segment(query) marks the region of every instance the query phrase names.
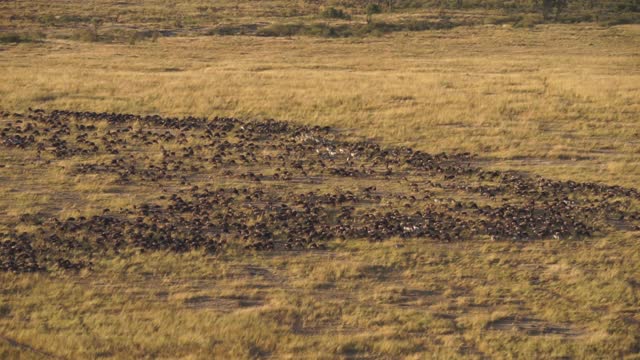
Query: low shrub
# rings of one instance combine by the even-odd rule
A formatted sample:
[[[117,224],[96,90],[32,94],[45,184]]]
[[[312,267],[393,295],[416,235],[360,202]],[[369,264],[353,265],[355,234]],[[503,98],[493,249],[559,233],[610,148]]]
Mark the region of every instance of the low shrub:
[[[607,26],[611,26],[629,24],[636,24],[640,23],[640,14],[636,13],[629,13],[625,14],[609,14],[599,17],[598,20],[601,24]]]
[[[518,15],[508,15],[506,16],[491,16],[484,18],[484,24],[489,25],[497,25],[510,24],[514,24],[521,20],[522,16]]]
[[[271,37],[292,36],[297,35],[301,33],[305,26],[299,22],[295,24],[272,24],[257,30],[256,35],[259,36]]]
[[[527,14],[523,16],[519,19],[519,20],[515,22],[514,27],[527,28],[532,28],[536,26],[536,25],[544,22],[544,20],[542,16],[538,14]]]
[[[41,33],[34,33],[30,34],[9,32],[10,33],[0,33],[0,43],[24,43],[35,42],[40,41],[45,38],[45,35]]]
[[[324,24],[312,24],[304,29],[304,35],[333,38],[350,36],[343,30],[348,28],[346,27],[334,27]]]
[[[325,18],[340,19],[350,19],[351,17],[350,15],[341,9],[339,9],[332,7],[326,7],[328,8],[324,8],[321,12],[320,15]]]
[[[74,40],[88,42],[96,42],[100,40],[100,37],[99,37],[97,32],[92,29],[88,28],[80,28],[82,29],[77,29],[73,34],[71,38]]]
[[[365,9],[367,14],[378,14],[382,13],[382,9],[380,5],[375,3],[371,3],[367,5],[366,9]]]
[[[155,42],[164,34],[162,32],[155,30],[143,30],[139,31],[119,29],[111,30],[98,33],[92,28],[83,28],[75,31],[70,38],[77,41],[111,43],[128,43],[134,46],[137,42],[149,40]]]
[[[415,31],[451,29],[457,25],[453,23],[445,20],[437,21],[417,20],[400,23],[391,23],[379,21],[374,21],[364,24],[343,24],[334,26],[322,23],[307,25],[299,23],[291,24],[274,24],[261,28],[256,31],[256,35],[260,36],[271,37],[293,36],[298,35],[316,36],[332,38],[358,36],[381,36],[392,32],[403,31]]]
[[[258,28],[258,25],[254,24],[248,24],[234,25],[228,24],[226,25],[221,25],[214,28],[210,29],[206,32],[206,35],[218,35],[222,36],[241,35],[255,34]]]

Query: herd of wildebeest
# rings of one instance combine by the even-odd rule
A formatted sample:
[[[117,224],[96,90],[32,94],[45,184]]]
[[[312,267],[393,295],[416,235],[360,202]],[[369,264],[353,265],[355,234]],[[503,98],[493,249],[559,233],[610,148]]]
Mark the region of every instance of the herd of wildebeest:
[[[8,172],[32,167],[54,167],[61,161],[73,164],[63,175],[71,181],[97,178],[112,183],[123,193],[144,192],[149,200],[119,208],[97,208],[83,216],[61,217],[57,211],[40,210],[9,217],[0,207],[0,271],[23,272],[91,268],[97,258],[112,257],[125,252],[170,251],[174,252],[201,251],[204,255],[221,253],[230,248],[246,251],[322,251],[332,239],[394,240],[400,245],[405,238],[421,238],[448,242],[474,240],[513,241],[521,242],[542,239],[565,239],[575,241],[617,229],[640,230],[640,192],[633,188],[569,181],[557,181],[521,172],[491,170],[472,154],[431,154],[404,147],[382,146],[373,141],[358,139],[328,127],[304,126],[274,120],[246,121],[230,118],[175,118],[107,113],[31,110],[24,114],[0,112],[0,151],[5,151],[0,168],[0,179],[5,190],[13,185],[6,182]]]

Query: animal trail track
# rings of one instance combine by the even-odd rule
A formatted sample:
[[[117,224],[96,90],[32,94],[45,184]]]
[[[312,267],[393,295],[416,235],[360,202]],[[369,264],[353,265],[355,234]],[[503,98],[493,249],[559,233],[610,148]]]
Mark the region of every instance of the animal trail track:
[[[497,240],[522,241],[550,238],[580,238],[605,233],[615,226],[638,230],[640,194],[636,189],[592,183],[553,180],[509,171],[491,171],[477,165],[472,154],[430,154],[404,147],[384,147],[370,141],[348,141],[329,127],[301,126],[273,120],[249,121],[227,118],[172,118],[103,113],[35,110],[25,114],[0,113],[0,147],[21,154],[12,166],[26,168],[36,162],[51,166],[62,160],[73,165],[64,176],[79,179],[87,175],[107,176],[128,191],[148,190],[156,199],[116,209],[101,209],[100,214],[59,219],[56,214],[38,213],[3,220],[8,231],[0,235],[0,270],[19,272],[44,271],[51,268],[78,269],[91,266],[94,258],[116,255],[123,251],[166,251],[183,252],[196,249],[215,254],[229,247],[251,250],[325,249],[327,241],[338,238],[382,241],[391,238],[430,238],[442,241],[461,241],[487,236]],[[0,174],[10,169],[0,166]],[[32,230],[19,231],[18,226]]]

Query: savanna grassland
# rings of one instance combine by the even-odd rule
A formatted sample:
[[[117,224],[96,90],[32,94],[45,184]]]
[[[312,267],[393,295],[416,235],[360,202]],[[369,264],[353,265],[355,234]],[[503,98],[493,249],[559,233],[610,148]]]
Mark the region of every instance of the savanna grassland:
[[[0,53],[0,266],[0,358],[635,358],[640,351],[640,251],[638,226],[640,165],[640,26],[629,24],[543,22],[535,11],[520,17],[497,8],[401,8],[376,14],[368,25],[363,9],[346,7],[350,18],[318,19],[326,4],[270,2],[161,2],[39,2],[3,2]],[[342,31],[331,37],[326,26]],[[417,22],[426,28],[403,28]]]

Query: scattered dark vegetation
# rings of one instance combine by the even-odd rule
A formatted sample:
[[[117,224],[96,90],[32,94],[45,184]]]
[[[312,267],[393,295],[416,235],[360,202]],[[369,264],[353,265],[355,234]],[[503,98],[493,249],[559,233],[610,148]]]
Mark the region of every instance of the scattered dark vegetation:
[[[351,19],[351,16],[347,13],[344,10],[332,7],[327,7],[322,10],[320,14],[322,17],[330,19],[347,19],[345,20]]]
[[[502,1],[468,1],[426,2],[417,7],[428,7],[470,9],[481,8],[505,11],[503,15],[489,15],[481,19],[458,18],[442,13],[437,19],[424,19],[416,18],[398,22],[376,21],[374,15],[391,11],[398,11],[403,8],[413,7],[408,3],[387,1],[360,3],[341,3],[346,7],[357,13],[364,13],[366,17],[366,24],[356,22],[345,24],[331,24],[323,23],[309,24],[301,22],[295,23],[276,23],[259,28],[255,31],[237,28],[230,29],[222,28],[213,32],[221,35],[242,34],[255,34],[259,36],[290,36],[301,35],[331,37],[342,37],[380,35],[400,31],[416,31],[450,29],[457,26],[472,25],[479,21],[485,24],[510,24],[516,27],[533,27],[539,24],[553,22],[571,23],[582,22],[598,22],[604,25],[614,25],[636,23],[640,22],[640,7],[633,1],[622,1],[614,5],[593,1],[583,2],[563,0],[517,1],[506,2]],[[330,19],[350,19],[350,15],[343,10],[332,7],[322,9],[321,16]]]
[[[44,25],[51,26],[60,26],[66,24],[84,24],[91,23],[93,18],[88,16],[84,16],[73,14],[62,14],[58,15],[49,14],[45,15],[42,15],[37,18],[38,22]]]
[[[216,254],[229,248],[251,250],[322,250],[333,239],[382,241],[392,238],[428,238],[448,242],[469,240],[486,237],[504,241],[531,241],[548,238],[575,240],[604,234],[614,228],[640,229],[639,193],[636,189],[592,183],[557,181],[510,171],[491,171],[478,166],[472,154],[430,154],[404,147],[383,147],[371,141],[346,141],[329,127],[298,126],[278,121],[243,121],[231,118],[169,118],[123,114],[38,110],[25,114],[1,114],[0,148],[24,152],[26,161],[46,167],[60,160],[75,160],[68,176],[98,175],[111,178],[121,186],[147,190],[158,194],[155,200],[117,209],[96,209],[97,213],[61,218],[42,213],[24,213],[16,219],[5,219],[7,232],[0,234],[0,270],[18,272],[90,268],[95,258],[116,256],[125,251],[161,251],[183,252],[195,250]]]
[[[170,17],[157,17],[145,15],[134,19],[157,22],[151,26],[122,22],[121,15],[133,16],[129,13],[89,16],[85,14],[71,14],[56,15],[52,14],[30,15],[26,13],[10,15],[9,19],[11,24],[27,21],[32,21],[52,29],[67,27],[72,30],[72,35],[64,34],[59,36],[87,42],[113,42],[134,44],[139,41],[152,40],[175,33],[217,35],[296,36],[300,35],[327,37],[376,36],[399,31],[418,31],[448,29],[458,26],[482,24],[511,25],[518,27],[532,27],[545,23],[567,23],[594,22],[607,26],[640,23],[640,3],[636,0],[603,1],[593,0],[514,0],[510,1],[494,0],[380,0],[374,1],[345,0],[326,4],[314,3],[309,10],[294,8],[280,14],[280,20],[268,19],[272,24],[264,25],[267,21],[257,21],[250,23],[220,23],[221,16],[215,15],[225,7],[197,6],[198,15],[177,12]],[[15,43],[37,41],[45,37],[8,32],[0,35],[0,43]],[[394,13],[411,15],[411,11],[419,8],[437,10],[437,15],[407,17],[401,20],[391,19],[382,13]],[[325,23],[309,23],[309,11],[314,11],[313,15],[326,19]]]
[[[373,16],[374,14],[378,14],[382,12],[382,8],[377,4],[373,3],[369,3],[371,4],[368,4],[365,10],[366,12],[366,20],[367,24],[369,24],[373,22]]]
[[[605,26],[640,23],[640,5],[637,0],[602,1],[584,0],[514,0],[510,1],[494,0],[380,0],[376,1],[347,0],[312,8],[320,18],[326,19],[326,23],[314,23],[307,20],[311,14],[300,9],[290,9],[277,20],[266,26],[264,20],[251,23],[219,23],[220,17],[210,17],[222,8],[198,7],[198,12],[205,18],[177,13],[171,19],[139,16],[142,22],[167,22],[164,30],[155,26],[151,29],[141,26],[129,27],[121,22],[120,15],[97,16],[93,17],[77,14],[54,15],[50,14],[35,15],[15,14],[9,17],[10,22],[32,21],[53,29],[66,27],[72,30],[72,34],[65,33],[57,36],[91,42],[135,43],[148,40],[155,41],[158,37],[172,35],[178,32],[188,34],[225,35],[292,36],[301,35],[327,37],[376,36],[399,31],[417,31],[449,29],[454,27],[481,24],[508,25],[531,28],[543,23],[566,23],[595,22]],[[0,43],[15,43],[39,41],[44,38],[44,34],[23,34],[16,31],[0,34]],[[380,13],[410,14],[416,8],[440,10],[437,16],[408,17],[401,20],[392,19]],[[476,11],[479,16],[466,16]],[[483,16],[482,11],[488,11]]]
[[[44,33],[19,33],[10,32],[6,33],[0,33],[0,43],[27,43],[41,41],[46,37]]]
[[[511,1],[495,0],[399,0],[380,0],[374,2],[357,1],[342,1],[341,4],[347,8],[359,9],[368,16],[368,20],[371,20],[372,15],[383,12],[399,12],[414,9],[488,10],[501,11],[503,15],[487,15],[497,19],[493,20],[489,19],[484,22],[499,24],[505,23],[520,24],[517,26],[528,26],[546,22],[561,22],[565,23],[586,22],[598,22],[604,25],[614,25],[640,22],[640,3],[636,0],[605,1],[599,0],[515,0]],[[542,15],[542,20],[536,17]]]
[[[381,21],[374,21],[364,24],[360,23],[331,25],[324,23],[306,24],[302,23],[286,24],[274,24],[261,28],[256,31],[256,36],[264,36],[277,37],[302,35],[311,36],[334,37],[347,37],[372,35],[377,36],[389,33],[401,31],[414,31],[435,30],[448,29],[453,28],[456,24],[445,19],[437,21],[425,20],[414,20],[401,23],[393,23]]]
[[[640,4],[635,0],[379,0],[374,3],[385,9],[430,8],[467,9],[493,9],[509,11],[528,11],[533,10],[542,11],[545,7],[549,10],[554,10],[558,6],[569,11],[581,10],[606,11],[614,12],[629,11],[640,11]],[[343,0],[339,3],[346,7],[364,7],[371,2],[364,0]]]
[[[80,41],[91,42],[118,43],[125,43],[134,44],[141,41],[157,41],[160,37],[164,36],[162,32],[154,30],[139,31],[131,30],[119,29],[102,32],[99,32],[92,28],[83,28],[75,31],[71,37],[72,39]]]
[[[11,308],[10,306],[6,304],[2,304],[1,306],[0,304],[0,318],[3,317],[8,317],[11,313]]]
[[[221,25],[207,31],[205,35],[220,35],[224,36],[237,35],[250,35],[255,34],[259,26],[255,24],[244,24],[242,25]]]

